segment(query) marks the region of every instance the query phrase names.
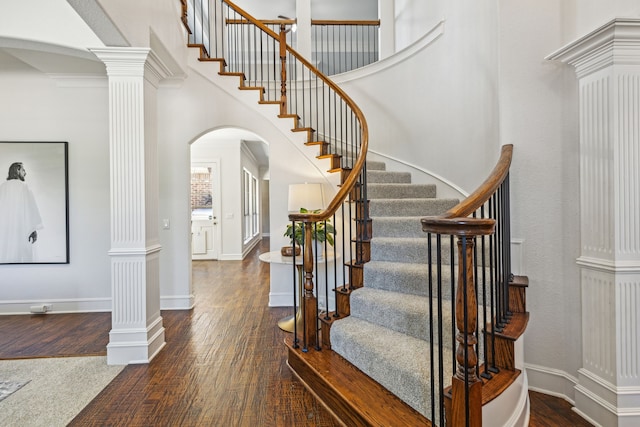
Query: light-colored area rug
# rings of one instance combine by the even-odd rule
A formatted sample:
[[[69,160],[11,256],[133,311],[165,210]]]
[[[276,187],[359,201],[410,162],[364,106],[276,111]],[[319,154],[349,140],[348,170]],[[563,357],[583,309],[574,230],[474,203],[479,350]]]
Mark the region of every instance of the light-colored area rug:
[[[94,357],[74,357],[4,360],[0,360],[0,382],[24,382],[23,386],[15,390],[0,402],[0,426],[12,427],[17,426],[46,427],[65,426],[105,387],[121,372],[124,366],[108,366],[104,355]]]
[[[4,400],[4,399],[18,390],[30,381],[12,381],[0,380],[0,401]]]

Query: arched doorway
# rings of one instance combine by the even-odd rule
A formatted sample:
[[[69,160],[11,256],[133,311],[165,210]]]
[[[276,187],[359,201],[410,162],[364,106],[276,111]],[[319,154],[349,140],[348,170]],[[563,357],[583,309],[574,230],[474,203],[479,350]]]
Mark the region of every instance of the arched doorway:
[[[269,222],[269,211],[268,207],[269,155],[268,144],[254,133],[239,128],[224,128],[211,131],[201,136],[191,144],[191,198],[191,245],[192,259],[240,260],[259,242],[264,234],[268,234]]]

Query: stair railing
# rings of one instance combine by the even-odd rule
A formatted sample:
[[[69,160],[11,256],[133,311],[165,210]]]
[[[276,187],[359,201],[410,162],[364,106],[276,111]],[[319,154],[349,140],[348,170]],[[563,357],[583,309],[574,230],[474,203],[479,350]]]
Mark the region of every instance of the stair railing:
[[[319,147],[318,158],[330,160],[329,172],[339,172],[341,185],[327,207],[319,211],[289,214],[293,228],[298,222],[304,225],[304,240],[302,245],[303,269],[303,283],[300,301],[303,323],[294,322],[294,347],[302,346],[304,352],[310,347],[320,349],[318,321],[319,308],[317,279],[319,275],[317,256],[319,251],[329,253],[328,240],[321,245],[311,239],[318,224],[333,221],[335,231],[331,240],[336,241],[331,263],[325,262],[323,275],[325,298],[324,316],[329,317],[329,290],[331,279],[334,292],[352,277],[348,266],[363,262],[361,241],[369,239],[366,233],[356,233],[361,229],[353,224],[366,223],[368,212],[363,201],[366,197],[366,158],[368,143],[368,127],[362,111],[346,93],[286,42],[291,26],[295,21],[286,19],[265,23],[253,17],[229,0],[180,0],[183,7],[182,19],[189,34],[189,45],[200,48],[202,61],[220,61],[220,74],[237,76],[241,78],[240,90],[258,90],[261,104],[276,104],[280,106],[279,117],[293,119],[293,132],[305,132],[307,137],[306,145]],[[293,312],[297,313],[295,240],[294,238],[293,277]],[[268,26],[276,23],[278,33]],[[332,315],[339,318],[340,314],[336,309]]]
[[[333,75],[353,70],[378,61],[379,57],[379,34],[380,20],[311,20],[312,34],[312,58],[319,69],[326,75]]]
[[[431,378],[436,378],[431,385],[431,418],[436,426],[482,426],[482,382],[499,372],[495,359],[495,337],[509,322],[511,315],[509,308],[509,284],[513,278],[511,274],[509,176],[513,145],[504,145],[498,162],[491,174],[479,188],[463,201],[440,216],[422,218],[422,230],[428,233],[430,322],[429,331],[431,345],[430,354],[432,362]],[[443,377],[443,369],[436,371],[435,366],[446,367],[448,363],[452,371],[451,385],[447,387],[448,379]],[[449,299],[453,321],[450,325],[442,319]],[[443,268],[451,268],[451,281],[445,284]],[[447,255],[443,249],[447,242],[450,249],[448,264],[442,262]],[[451,353],[451,361],[444,360]],[[450,327],[450,333],[443,330]],[[457,272],[454,266],[457,261]]]

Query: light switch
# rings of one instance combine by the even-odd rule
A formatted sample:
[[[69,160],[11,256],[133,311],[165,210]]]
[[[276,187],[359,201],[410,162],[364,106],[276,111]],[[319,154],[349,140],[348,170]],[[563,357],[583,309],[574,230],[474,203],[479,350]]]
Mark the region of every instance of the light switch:
[[[164,229],[170,229],[170,219],[166,218],[162,220],[163,228]]]

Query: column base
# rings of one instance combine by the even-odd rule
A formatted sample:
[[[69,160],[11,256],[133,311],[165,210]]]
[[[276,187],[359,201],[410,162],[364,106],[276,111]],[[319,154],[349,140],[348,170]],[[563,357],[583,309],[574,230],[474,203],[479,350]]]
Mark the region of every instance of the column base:
[[[166,344],[162,317],[159,316],[156,320],[149,325],[146,329],[112,329],[109,334],[110,338],[110,342],[107,346],[107,365],[141,364],[150,362],[160,351]]]
[[[579,383],[575,387],[575,411],[590,422],[597,425],[616,427],[634,427],[640,425],[640,407],[638,403],[640,399],[640,387],[617,387],[599,377],[586,369],[579,369]]]

